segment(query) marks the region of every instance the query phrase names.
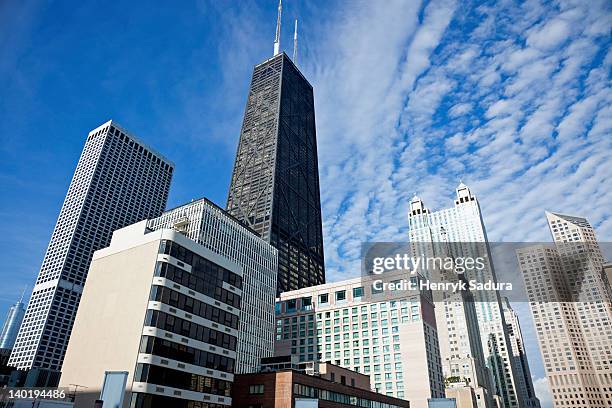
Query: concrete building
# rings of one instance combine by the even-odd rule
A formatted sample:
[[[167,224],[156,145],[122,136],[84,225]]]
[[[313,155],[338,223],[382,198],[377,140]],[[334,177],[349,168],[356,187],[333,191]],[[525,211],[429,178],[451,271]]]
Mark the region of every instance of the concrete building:
[[[527,398],[518,387],[518,373],[511,354],[510,339],[506,331],[506,326],[500,297],[498,291],[479,291],[473,294],[473,305],[477,314],[474,320],[469,310],[451,314],[446,312],[450,307],[465,301],[457,299],[448,299],[445,306],[445,325],[454,332],[455,338],[450,335],[441,337],[441,349],[447,362],[446,377],[454,377],[453,365],[460,371],[466,370],[461,376],[472,373],[470,385],[482,399],[487,393],[492,395],[503,408],[519,408],[524,407],[523,399]],[[481,282],[497,282],[493,266],[485,227],[477,198],[465,184],[461,183],[456,190],[456,199],[453,207],[434,212],[430,211],[418,197],[412,200],[409,218],[409,239],[417,256],[423,253],[429,255],[434,247],[434,256],[439,256],[440,247],[446,253],[455,258],[464,257],[485,259],[484,268],[467,270],[464,275],[466,279]],[[477,330],[480,335],[480,352],[475,336]],[[489,378],[484,378],[487,371]],[[467,306],[460,306],[461,310]]]
[[[0,333],[0,349],[5,350],[12,350],[16,340],[19,329],[25,314],[25,305],[23,302],[23,298],[22,298],[10,307]]]
[[[51,386],[56,384],[89,268],[94,251],[108,245],[113,231],[140,220],[158,216],[165,207],[173,170],[173,164],[115,123],[110,121],[89,132],[50,241],[8,364],[22,370],[38,369],[31,372],[41,375],[36,379],[28,382],[30,386]]]
[[[99,397],[105,371],[124,371],[128,374],[123,408],[184,407],[218,408],[231,405],[231,390],[234,374],[243,270],[241,266],[170,229],[149,230],[146,220],[115,231],[109,247],[95,251],[63,365],[60,386],[65,387],[77,383],[85,391],[77,394],[76,407],[93,407],[93,401]]]
[[[409,401],[395,398],[371,391],[369,386],[363,387],[358,385],[342,384],[339,380],[334,381],[329,377],[319,375],[315,373],[308,374],[299,370],[283,369],[278,371],[236,375],[232,396],[235,407],[279,408],[305,408],[309,407],[330,408],[342,407],[407,408],[412,406]],[[343,373],[351,371],[326,363],[322,365],[328,373]]]
[[[548,212],[546,214],[554,245],[535,245],[517,250],[517,256],[529,299],[548,382],[552,392],[554,407],[612,408],[612,300],[603,267],[604,259],[593,228],[585,218],[556,213]]]
[[[237,351],[236,373],[245,373],[258,371],[261,358],[272,356],[274,351],[274,334],[275,330],[274,307],[276,288],[277,258],[277,250],[240,222],[208,200],[201,199],[165,212],[159,217],[148,221],[148,227],[152,229],[169,228],[178,231],[204,247],[239,264],[244,269],[244,279]]]
[[[444,387],[433,303],[429,293],[416,291],[387,291],[376,285],[377,277],[368,276],[282,293],[276,303],[276,332],[275,355],[297,355],[300,361],[325,361],[370,376],[373,389],[386,395],[409,400],[412,407],[427,407],[427,398],[444,397]],[[385,280],[419,279],[399,271],[386,273]]]

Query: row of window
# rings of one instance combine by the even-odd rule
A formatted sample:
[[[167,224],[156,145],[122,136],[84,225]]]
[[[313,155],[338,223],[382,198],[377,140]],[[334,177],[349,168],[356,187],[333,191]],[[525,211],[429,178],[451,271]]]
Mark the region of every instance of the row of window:
[[[242,288],[242,277],[220,266],[209,260],[198,255],[178,244],[172,241],[162,240],[160,244],[159,253],[167,254],[191,266],[191,273],[204,279],[211,278],[218,281],[224,281],[237,288]]]
[[[336,403],[353,406],[368,408],[401,408],[395,405],[350,395],[300,384],[295,383],[294,386],[294,395],[309,398],[315,398],[327,401],[331,401]]]
[[[160,338],[148,336],[143,336],[141,340],[140,353],[151,354],[161,357],[167,358],[189,364],[196,365],[207,368],[222,371],[233,373],[234,371],[235,360],[231,358],[191,347]]]
[[[180,309],[184,311],[218,323],[236,329],[238,328],[238,316],[236,315],[190,297],[169,288],[161,286],[153,285],[151,291],[150,300],[161,302]]]
[[[154,365],[138,363],[136,367],[134,378],[136,382],[141,382],[176,388],[197,392],[231,397],[231,382],[187,372]]]
[[[189,273],[179,268],[165,262],[158,262],[155,274],[156,276],[163,277],[193,290],[199,292],[236,308],[240,307],[240,296],[221,287],[221,282],[216,281],[212,282],[201,277]]]
[[[130,405],[130,408],[156,408],[161,407],[184,408],[227,408],[227,405],[217,404],[170,397],[159,395],[140,393],[132,393],[132,397]]]
[[[154,327],[186,337],[234,351],[236,350],[236,337],[231,335],[214,330],[160,311],[148,310],[145,321],[145,325]]]

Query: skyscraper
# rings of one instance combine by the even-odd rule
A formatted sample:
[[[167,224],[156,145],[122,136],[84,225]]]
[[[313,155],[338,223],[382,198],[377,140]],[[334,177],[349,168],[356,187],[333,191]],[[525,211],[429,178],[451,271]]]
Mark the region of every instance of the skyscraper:
[[[57,381],[57,371],[60,370],[92,256],[94,251],[108,245],[113,231],[137,221],[159,215],[165,207],[173,170],[173,164],[113,122],[109,121],[93,130],[88,135],[50,241],[22,324],[8,364],[23,370],[34,368],[53,375],[47,379],[41,378],[35,385],[52,384]]]
[[[274,56],[254,67],[227,202],[227,211],[250,227],[279,251],[277,293],[323,283],[325,279],[321,212],[316,136],[313,88],[296,66],[285,53],[279,51],[280,19],[280,5]]]
[[[10,307],[0,333],[0,349],[12,349],[15,343],[18,331],[25,313],[25,305],[21,299]]]
[[[247,228],[227,213],[206,199],[201,199],[167,211],[159,217],[149,221],[148,228],[155,230],[166,228],[177,230],[195,242],[241,266],[244,278],[242,290],[235,373],[248,373],[258,371],[261,358],[272,356],[274,348],[274,305],[276,288],[277,250],[252,231]]]
[[[524,342],[519,320],[518,315],[512,308],[508,298],[504,298],[502,302],[502,306],[506,323],[512,351],[512,356],[516,365],[518,374],[517,379],[518,387],[523,396],[523,403],[526,408],[540,408],[540,404],[539,400],[536,396],[533,384]]]
[[[552,393],[555,407],[577,406],[590,408],[612,407],[612,351],[610,347],[612,336],[612,300],[604,269],[604,258],[593,228],[585,218],[556,213],[547,212],[546,216],[555,245],[535,245],[517,250],[518,263],[523,275],[548,380]]]
[[[478,201],[466,185],[461,182],[456,191],[456,198],[454,207],[431,213],[422,203],[414,203],[421,210],[410,216],[409,235],[411,242],[422,242],[445,243],[453,257],[484,257],[486,261],[483,269],[466,271],[466,279],[481,282],[496,282],[487,236]],[[518,387],[517,380],[518,373],[511,354],[510,340],[508,336],[500,297],[498,291],[479,291],[474,294],[474,301],[483,352],[490,374],[491,392],[499,396],[501,405],[507,408],[523,407],[524,396]],[[460,352],[459,348],[455,346],[450,350]],[[465,333],[469,332],[470,328],[465,328]]]

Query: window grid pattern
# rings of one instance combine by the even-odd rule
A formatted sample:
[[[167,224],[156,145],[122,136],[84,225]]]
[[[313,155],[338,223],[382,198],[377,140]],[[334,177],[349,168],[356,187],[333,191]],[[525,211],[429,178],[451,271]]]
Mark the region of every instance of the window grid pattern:
[[[272,356],[274,348],[274,312],[273,307],[275,299],[277,262],[277,250],[224,211],[206,199],[201,199],[166,212],[159,217],[149,221],[148,227],[154,230],[165,228],[177,229],[189,238],[218,254],[226,257],[242,266],[243,270],[243,281],[237,350],[236,373],[258,372],[261,358]]]
[[[61,367],[93,252],[108,245],[113,231],[138,221],[158,215],[165,207],[174,165],[111,121],[89,133],[51,238],[22,324],[9,363],[19,369],[38,367],[58,371]]]
[[[312,87],[285,54],[282,53],[255,67],[252,79],[226,207],[230,213],[252,228],[279,251],[277,293],[325,283],[320,196],[313,93]]]

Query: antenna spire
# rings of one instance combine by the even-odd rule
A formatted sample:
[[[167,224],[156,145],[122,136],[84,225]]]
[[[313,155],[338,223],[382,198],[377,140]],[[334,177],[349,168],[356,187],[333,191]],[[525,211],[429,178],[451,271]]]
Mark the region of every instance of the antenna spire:
[[[25,292],[27,288],[27,284],[26,286],[24,286],[19,303],[22,303],[23,301],[23,297],[24,299]]]
[[[297,66],[297,56],[298,38],[297,33],[298,25],[298,21],[299,20],[295,19],[294,36],[294,43],[293,54],[293,58],[292,58],[295,65]]]
[[[277,21],[276,32],[274,44],[274,56],[280,53],[280,44],[281,26],[282,4],[282,0],[279,0],[278,10]]]

